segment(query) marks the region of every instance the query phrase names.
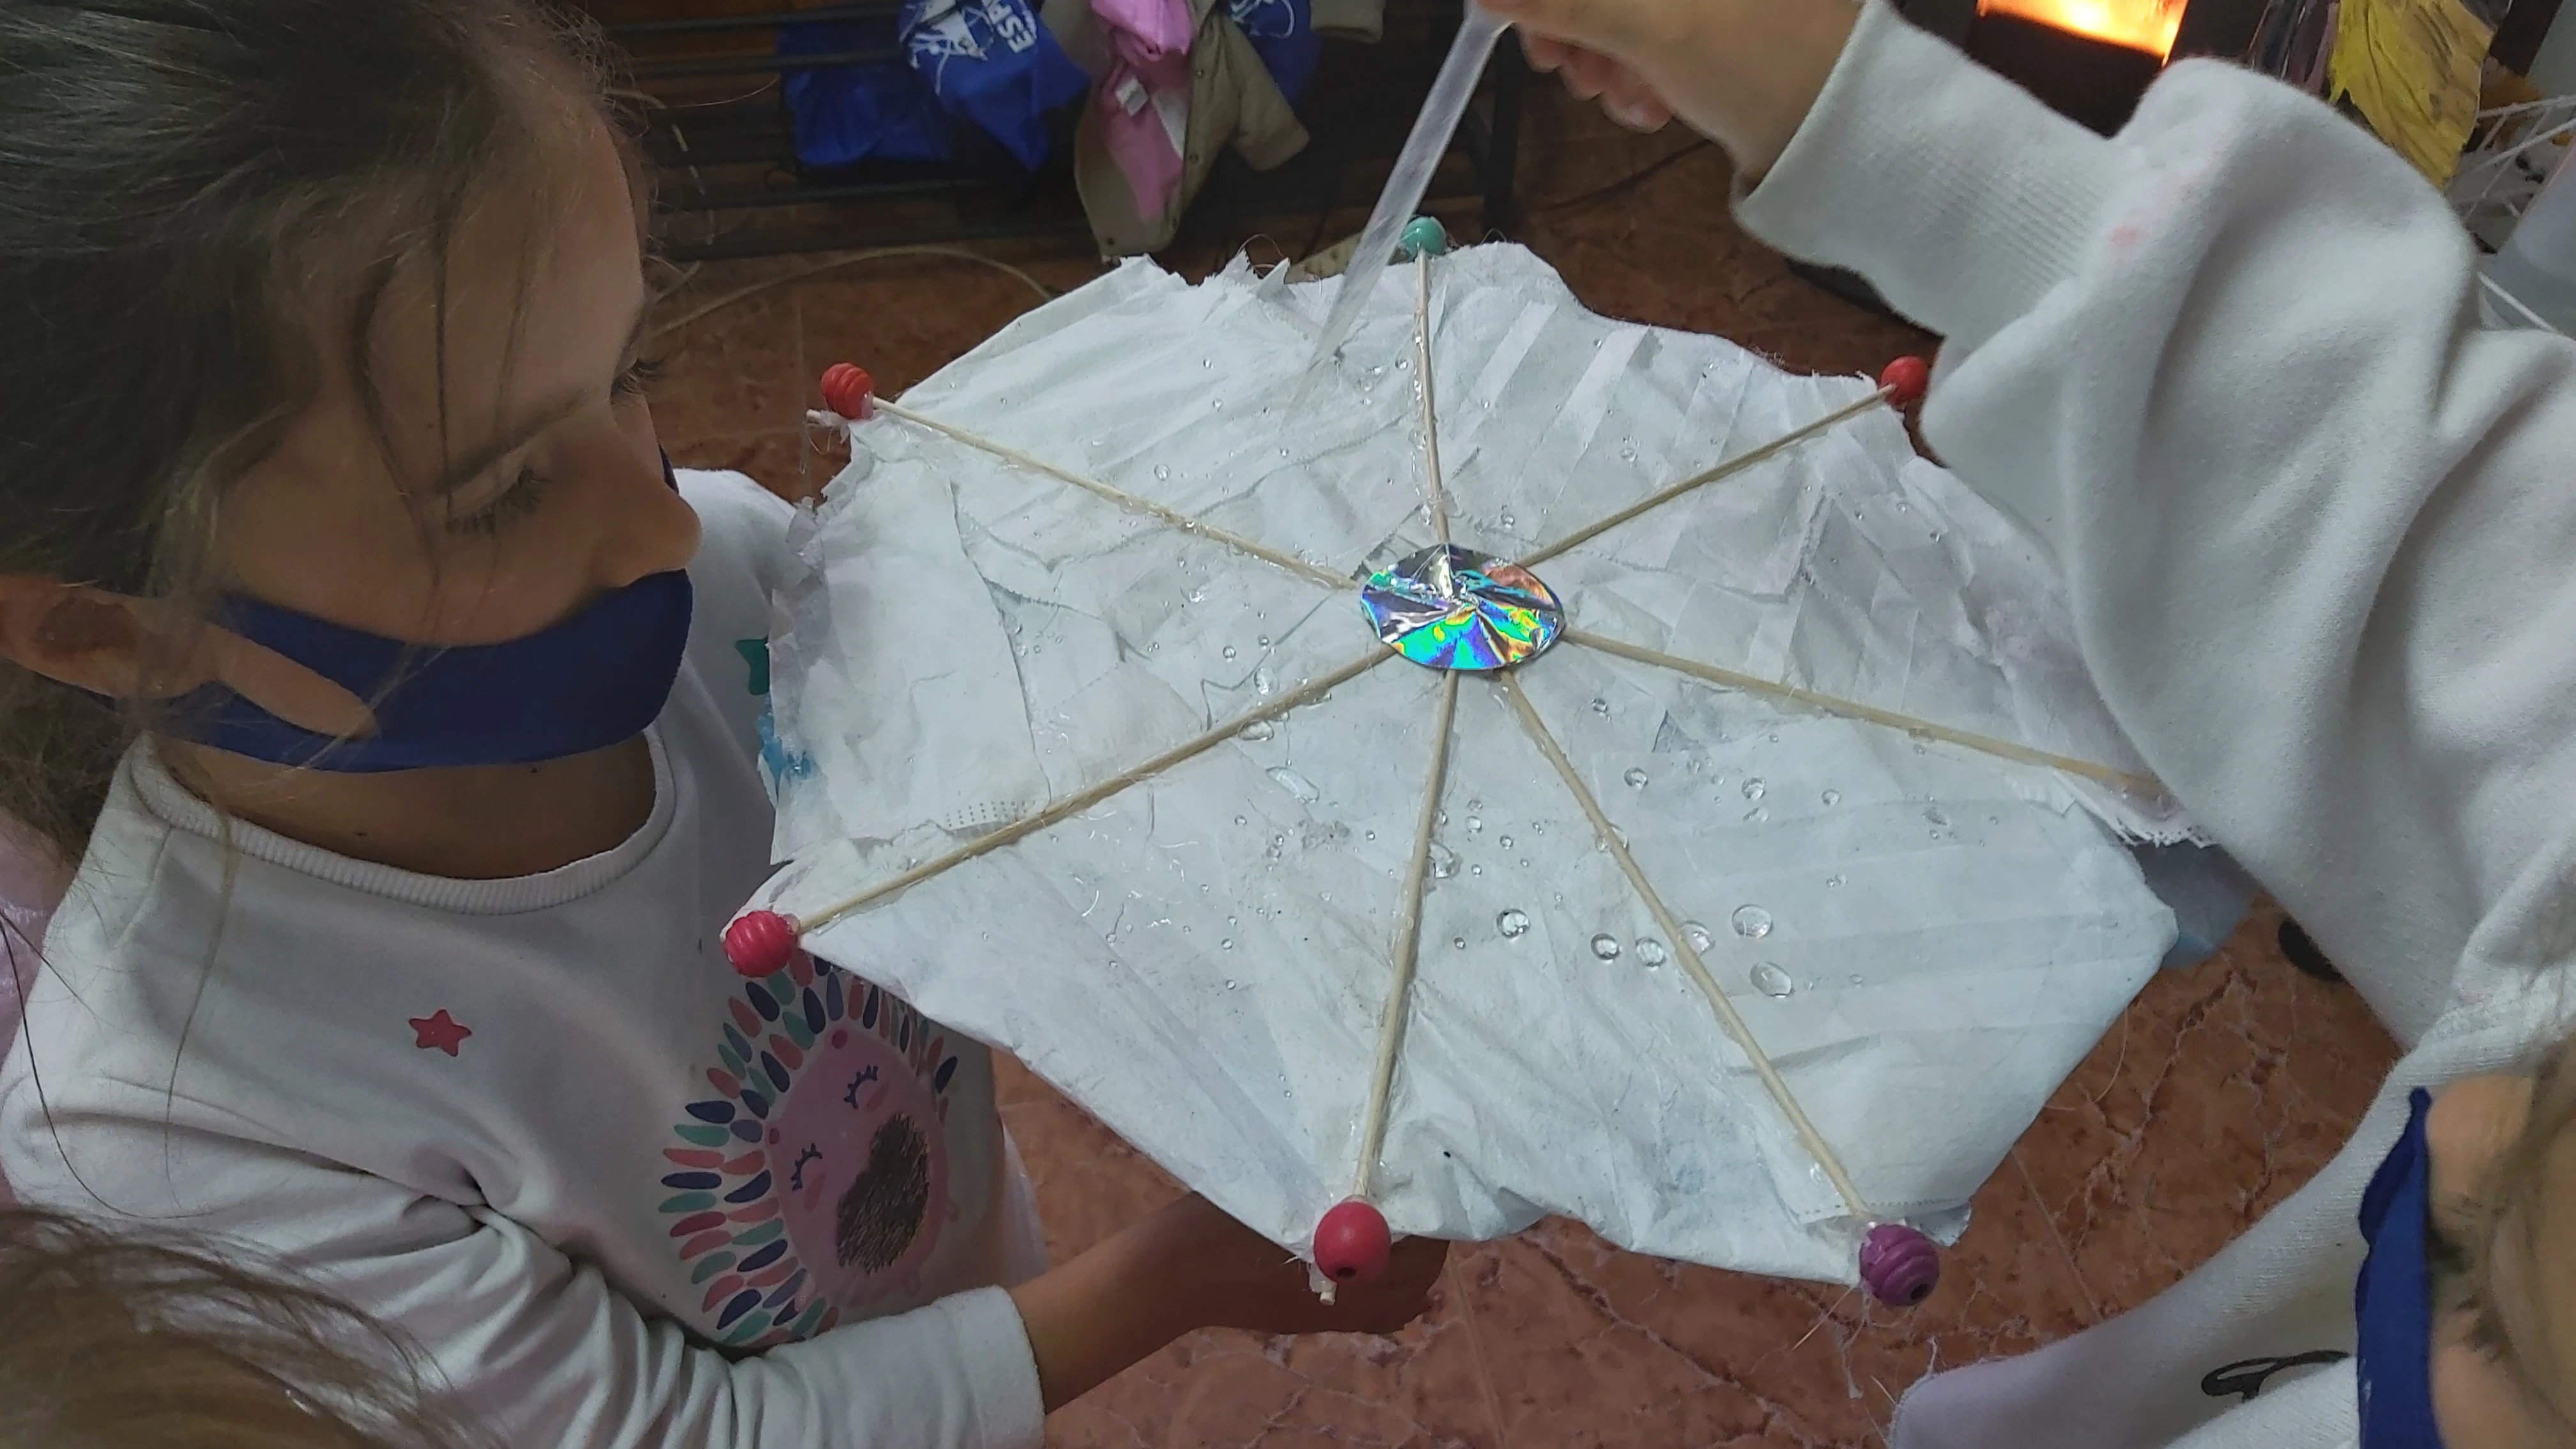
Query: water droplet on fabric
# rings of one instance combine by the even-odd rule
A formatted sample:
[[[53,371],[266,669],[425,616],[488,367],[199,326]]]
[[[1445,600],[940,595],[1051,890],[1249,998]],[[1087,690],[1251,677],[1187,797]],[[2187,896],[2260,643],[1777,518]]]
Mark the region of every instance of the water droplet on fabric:
[[[1481,876],[1484,872],[1483,868],[1481,864],[1474,864],[1469,867],[1471,876]]]
[[[1238,652],[1234,646],[1229,645],[1223,647],[1221,651],[1221,657],[1226,660],[1232,660],[1236,658]]]
[[[1746,779],[1741,788],[1742,797],[1749,801],[1760,801],[1767,792],[1767,786],[1762,779],[1756,777]]]
[[[1512,848],[1514,842],[1511,836],[1505,835],[1498,838],[1498,846],[1503,849],[1507,850]]]
[[[1255,742],[1267,741],[1275,735],[1275,722],[1268,720],[1260,720],[1247,725],[1240,733],[1240,737],[1245,740]]]
[[[1619,942],[1613,936],[1603,933],[1594,935],[1590,943],[1591,949],[1596,958],[1605,961],[1615,960],[1621,955],[1622,949]]]
[[[1234,947],[1234,943],[1231,938],[1221,939],[1220,946],[1221,950],[1231,951]]]
[[[1593,713],[1600,716],[1607,716],[1610,712],[1610,707],[1606,699],[1596,698],[1590,702],[1590,707]]]
[[[1272,779],[1302,802],[1312,804],[1320,798],[1320,790],[1302,775],[1282,765],[1271,769],[1267,773]]]
[[[1230,991],[1238,989],[1238,982],[1233,979],[1227,979],[1224,984],[1226,989]]]
[[[1515,908],[1502,911],[1496,918],[1497,932],[1506,939],[1518,939],[1530,929],[1530,919],[1524,911]]]
[[[1749,973],[1752,984],[1766,996],[1777,999],[1789,997],[1795,991],[1795,983],[1779,965],[1767,961],[1756,964]]]
[[[1234,817],[1234,824],[1239,827],[1248,824],[1247,816],[1239,814]]]
[[[1364,839],[1373,842],[1377,837],[1377,833],[1372,829],[1364,832]]]
[[[1156,481],[1168,481],[1171,476],[1171,470],[1168,465],[1156,464],[1152,471]]]
[[[1271,636],[1265,634],[1257,636],[1257,647],[1268,648],[1272,642]]]
[[[1731,916],[1731,924],[1736,933],[1749,939],[1759,939],[1769,935],[1773,928],[1774,919],[1767,910],[1757,905],[1748,904],[1738,908]]]
[[[1638,959],[1650,970],[1659,967],[1669,959],[1669,953],[1661,942],[1651,937],[1641,937],[1635,943],[1635,951]]]
[[[1833,789],[1827,789],[1822,794],[1821,799],[1823,804],[1828,807],[1838,806],[1842,798],[1841,792]]]
[[[1683,935],[1694,951],[1704,953],[1711,949],[1713,942],[1712,935],[1705,926],[1695,922],[1685,922],[1683,926]]]
[[[1483,827],[1483,822],[1479,816],[1471,815],[1465,820],[1465,829],[1471,834],[1480,833]]]
[[[1936,806],[1928,808],[1923,812],[1923,818],[1931,825],[1937,828],[1947,828],[1951,823],[1949,817]]]
[[[1641,768],[1631,767],[1624,774],[1623,779],[1628,786],[1635,789],[1643,789],[1648,782],[1648,774]]]
[[[1849,982],[1852,987],[1859,987],[1865,985],[1864,976],[1854,973],[1849,978]]]
[[[1638,449],[1632,444],[1624,444],[1619,451],[1619,456],[1623,461],[1634,462],[1638,456]]]
[[[1504,529],[1510,529],[1516,526],[1516,521],[1514,516],[1508,509],[1499,514],[1498,522],[1500,527]]]
[[[1467,945],[1467,939],[1462,935],[1453,937],[1453,948],[1463,950]]]
[[[1275,686],[1275,680],[1268,669],[1264,668],[1256,671],[1254,683],[1257,695],[1266,697],[1273,693]]]
[[[1767,822],[1770,817],[1767,807],[1763,806],[1756,806],[1743,815],[1744,822],[1757,824]]]
[[[1432,876],[1436,879],[1449,879],[1456,875],[1460,862],[1455,853],[1437,842],[1432,842],[1428,848],[1428,859]]]
[[[1845,877],[1840,874],[1835,874],[1827,878],[1826,884],[1829,889],[1839,889],[1846,883]]]

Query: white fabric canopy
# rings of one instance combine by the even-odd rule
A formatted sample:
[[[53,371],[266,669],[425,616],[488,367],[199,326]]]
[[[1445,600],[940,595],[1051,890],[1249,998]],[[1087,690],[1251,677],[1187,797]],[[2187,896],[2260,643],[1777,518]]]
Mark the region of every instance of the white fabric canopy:
[[[1512,674],[1871,1209],[1954,1236],[1971,1193],[2156,965],[2174,930],[2119,837],[2180,839],[2188,822],[2089,780],[1699,680],[1569,639]],[[1013,844],[971,858],[809,933],[807,945],[1025,1062],[1194,1189],[1295,1251],[1353,1183],[1444,675],[1397,658]],[[855,455],[801,546],[808,572],[782,592],[773,670],[782,871],[756,902],[811,920],[829,905],[1384,651],[1351,593],[911,422],[885,416],[854,429]],[[1397,1233],[1486,1239],[1563,1212],[1633,1249],[1751,1271],[1849,1280],[1853,1218],[1491,678],[1462,675],[1404,1039],[1373,1196]],[[2029,538],[1912,448],[1882,407],[1542,565],[1571,629],[2126,771],[2139,769],[2080,671],[2055,577]],[[1290,377],[1332,292],[1235,268],[1197,287],[1137,262],[1024,318],[902,399],[908,409],[1297,557],[1337,581],[1433,541],[1422,503],[1414,268],[1390,268],[1336,378]],[[1790,377],[1727,342],[1594,317],[1531,254],[1492,245],[1435,261],[1430,308],[1440,443],[1457,543],[1509,559],[1869,394],[1866,381]]]

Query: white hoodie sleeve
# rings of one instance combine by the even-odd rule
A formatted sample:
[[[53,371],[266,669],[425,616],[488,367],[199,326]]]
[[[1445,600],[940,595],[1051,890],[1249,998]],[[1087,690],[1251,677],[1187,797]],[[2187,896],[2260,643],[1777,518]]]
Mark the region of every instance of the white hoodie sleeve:
[[[2409,1044],[2439,1013],[2470,932],[2503,902],[2556,890],[2576,777],[2576,344],[2549,334],[2484,332],[2474,325],[2474,249],[2441,199],[2401,158],[2320,103],[2245,71],[2206,61],[2173,66],[2116,139],[2095,137],[1872,2],[1809,121],[1740,211],[1747,228],[1787,252],[1866,275],[1894,307],[1947,337],[1923,424],[1953,469],[2048,540],[2068,577],[2082,648],[2109,705],[2169,789],[2273,890]]]

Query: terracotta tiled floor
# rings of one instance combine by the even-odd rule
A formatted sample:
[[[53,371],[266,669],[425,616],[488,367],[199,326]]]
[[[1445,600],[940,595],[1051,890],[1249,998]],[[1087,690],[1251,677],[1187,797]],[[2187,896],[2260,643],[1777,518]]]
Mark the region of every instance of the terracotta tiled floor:
[[[1621,1254],[1573,1225],[1549,1224],[1515,1241],[1458,1250],[1432,1317],[1394,1340],[1272,1340],[1215,1332],[1186,1338],[1054,1418],[1049,1441],[1059,1446],[1475,1446],[1479,1449],[1878,1444],[1896,1395],[1928,1369],[2031,1348],[2134,1305],[2171,1283],[2313,1173],[2342,1142],[2396,1052],[2357,997],[2293,971],[2272,946],[2277,914],[2261,910],[2213,961],[2157,978],[2056,1096],[1976,1200],[1976,1218],[1929,1304],[1897,1315],[1835,1288],[1759,1280]],[[1539,203],[1521,234],[1592,307],[1615,315],[1722,334],[1801,370],[1868,371],[1923,339],[1811,289],[1727,221],[1725,162],[1712,148],[1690,150],[1636,188],[1582,205],[1549,207],[1674,153],[1679,140],[1621,136],[1569,107],[1544,104],[1534,118],[1525,193]],[[740,467],[785,492],[819,486],[837,463],[807,452],[798,421],[822,365],[860,359],[892,393],[943,365],[1037,300],[1026,283],[999,270],[942,257],[861,262],[759,292],[672,328],[656,413],[669,449],[684,465]],[[1154,1167],[1025,1073],[1009,1071],[1005,1112],[1029,1159],[1056,1252],[1079,1250],[1177,1191]],[[666,322],[831,259],[795,258],[704,267],[665,304]],[[1095,276],[1098,264],[1080,249],[986,248],[1058,290]]]

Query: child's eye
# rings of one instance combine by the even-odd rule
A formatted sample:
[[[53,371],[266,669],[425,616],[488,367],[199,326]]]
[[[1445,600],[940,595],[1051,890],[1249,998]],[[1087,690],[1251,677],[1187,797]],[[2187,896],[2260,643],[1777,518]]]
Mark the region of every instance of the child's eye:
[[[644,396],[663,376],[663,364],[659,359],[639,358],[617,377],[612,387],[613,398],[620,401]]]
[[[451,519],[447,528],[456,533],[490,536],[497,533],[535,511],[542,500],[547,487],[547,480],[532,470],[523,468],[510,486],[476,511]]]

